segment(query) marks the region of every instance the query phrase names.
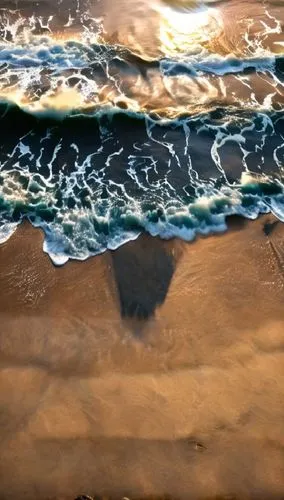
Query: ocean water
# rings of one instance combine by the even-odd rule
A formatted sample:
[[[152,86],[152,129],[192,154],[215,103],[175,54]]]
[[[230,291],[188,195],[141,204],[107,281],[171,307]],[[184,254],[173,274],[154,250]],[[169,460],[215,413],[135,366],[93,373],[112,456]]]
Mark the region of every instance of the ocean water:
[[[190,242],[198,235],[225,231],[227,218],[234,213],[254,220],[261,213],[271,212],[284,222],[284,35],[284,2],[251,0],[198,1],[142,0],[59,1],[0,0],[0,242],[6,241],[25,218],[45,233],[44,249],[56,265],[64,264],[69,258],[83,260],[136,238],[144,231],[162,238],[179,237]]]

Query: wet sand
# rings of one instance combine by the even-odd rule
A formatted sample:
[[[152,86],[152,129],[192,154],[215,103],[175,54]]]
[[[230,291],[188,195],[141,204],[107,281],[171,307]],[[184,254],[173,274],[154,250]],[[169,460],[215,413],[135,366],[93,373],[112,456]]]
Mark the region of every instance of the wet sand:
[[[177,240],[167,242],[145,236],[118,249],[83,262],[70,262],[62,268],[55,268],[42,249],[42,233],[27,224],[22,225],[8,242],[0,248],[0,499],[41,500],[53,499],[72,500],[79,494],[139,497],[162,495],[188,499],[217,498],[284,498],[284,226],[271,216],[264,216],[253,223],[231,218],[229,231],[224,235],[200,239],[190,245]]]

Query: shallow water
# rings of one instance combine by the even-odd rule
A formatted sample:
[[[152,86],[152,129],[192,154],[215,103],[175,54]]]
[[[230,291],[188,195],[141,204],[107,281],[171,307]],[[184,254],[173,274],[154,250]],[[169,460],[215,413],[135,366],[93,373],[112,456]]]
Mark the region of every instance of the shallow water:
[[[56,264],[62,264],[70,258],[84,259],[135,238],[143,231],[166,238],[177,236],[189,241],[199,234],[226,230],[226,217],[234,213],[253,219],[260,213],[273,212],[280,220],[284,219],[283,165],[284,161],[284,132],[282,107],[284,98],[284,39],[283,35],[284,7],[282,2],[242,1],[207,2],[122,0],[49,2],[6,1],[0,3],[0,128],[1,132],[0,159],[0,240],[5,242],[25,217],[45,231],[44,249]]]

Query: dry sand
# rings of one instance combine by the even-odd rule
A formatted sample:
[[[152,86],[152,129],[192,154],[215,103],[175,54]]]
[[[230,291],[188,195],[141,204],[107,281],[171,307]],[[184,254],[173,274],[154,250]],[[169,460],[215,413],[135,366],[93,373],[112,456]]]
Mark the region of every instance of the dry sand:
[[[284,499],[284,227],[269,215],[252,222],[231,219],[231,228],[225,235],[200,239],[192,244],[175,241],[166,242],[145,236],[114,251],[83,262],[70,262],[62,268],[55,268],[42,250],[42,233],[25,223],[0,251],[0,499],[41,500],[53,499],[72,500],[79,494],[125,496],[171,495],[176,498],[196,499],[221,497]]]

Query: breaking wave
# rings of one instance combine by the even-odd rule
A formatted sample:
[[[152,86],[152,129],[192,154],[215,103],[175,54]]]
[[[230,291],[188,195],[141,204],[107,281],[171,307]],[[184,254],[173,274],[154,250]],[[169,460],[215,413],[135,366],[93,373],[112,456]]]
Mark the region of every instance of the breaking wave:
[[[139,19],[134,21],[135,37],[122,38],[125,29],[113,34],[109,25],[85,9],[79,9],[79,29],[66,34],[64,29],[76,27],[76,15],[69,11],[63,27],[55,31],[53,16],[39,16],[8,7],[2,10],[2,40],[0,44],[0,242],[6,241],[25,218],[44,230],[45,236],[44,249],[56,264],[61,265],[70,258],[82,260],[108,249],[114,249],[144,232],[164,238],[179,237],[190,242],[196,235],[225,231],[227,216],[236,214],[253,219],[261,213],[273,212],[280,220],[284,220],[284,114],[282,110],[284,71],[281,40],[283,9],[277,3],[273,12],[255,2],[260,14],[239,29],[245,30],[236,49],[232,50],[234,36],[228,36],[229,9],[237,5],[234,1],[225,3],[221,2],[187,11],[157,4],[154,11],[161,21],[155,35],[159,41],[155,55],[141,35]],[[188,19],[196,23],[189,27],[183,19]],[[250,11],[252,3],[242,2]]]

